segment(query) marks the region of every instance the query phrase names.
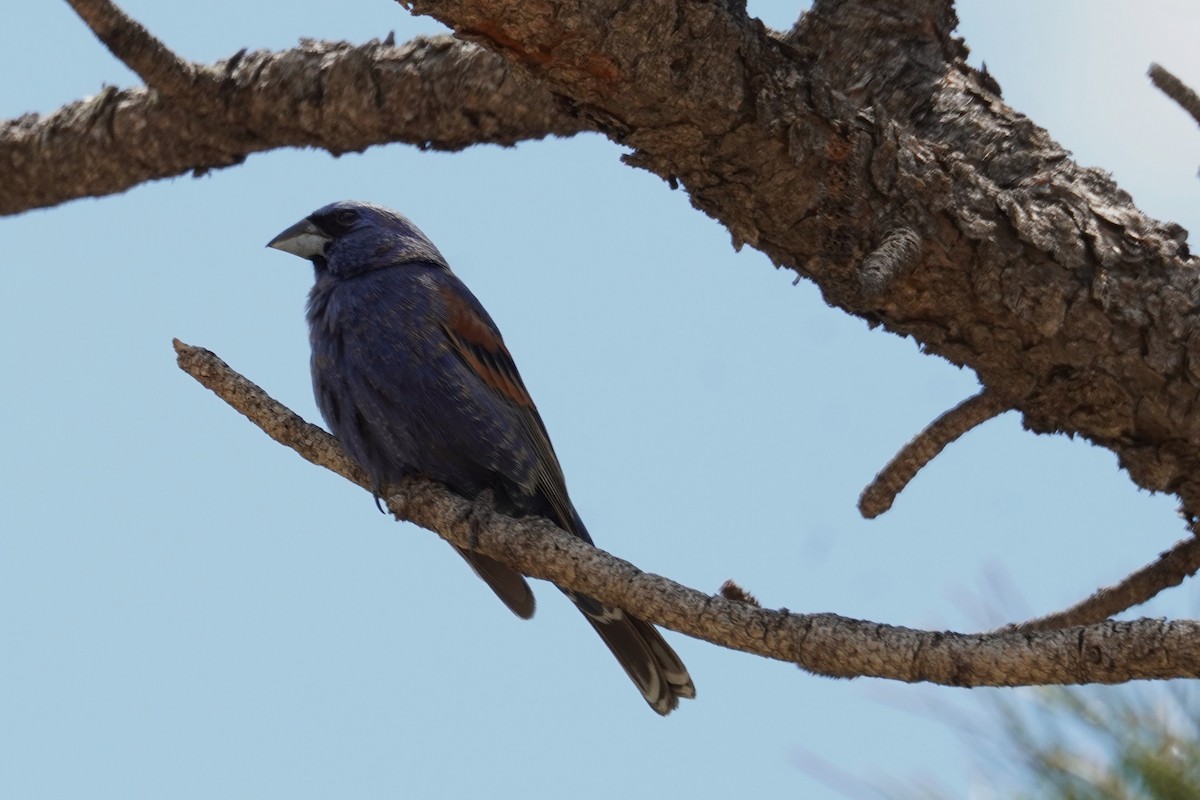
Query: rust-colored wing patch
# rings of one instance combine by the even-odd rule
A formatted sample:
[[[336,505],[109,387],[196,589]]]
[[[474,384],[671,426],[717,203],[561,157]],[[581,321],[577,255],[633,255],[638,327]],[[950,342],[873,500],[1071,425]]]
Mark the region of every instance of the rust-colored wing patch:
[[[510,354],[499,336],[492,327],[451,290],[444,287],[440,290],[446,304],[448,315],[444,330],[454,349],[472,371],[486,384],[514,404],[521,407],[533,407],[533,402],[518,374]]]
[[[560,465],[539,414],[520,377],[510,353],[493,327],[450,288],[442,286],[439,290],[447,310],[447,320],[442,327],[453,349],[467,367],[487,386],[519,409],[520,424],[538,456],[535,477],[536,485],[554,509],[557,523],[567,531],[578,534]]]

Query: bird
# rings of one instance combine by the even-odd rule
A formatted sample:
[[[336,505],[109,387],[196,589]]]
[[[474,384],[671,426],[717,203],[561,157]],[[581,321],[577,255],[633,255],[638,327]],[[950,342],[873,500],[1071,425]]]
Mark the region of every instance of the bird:
[[[389,485],[414,474],[441,483],[463,498],[488,500],[498,511],[516,517],[539,515],[590,544],[593,540],[568,496],[563,473],[545,426],[495,323],[476,297],[454,273],[437,247],[405,216],[382,206],[358,200],[329,203],[278,234],[266,246],[310,260],[316,276],[307,303],[313,389],[319,410],[336,439],[369,476],[377,503]],[[695,687],[685,665],[655,627],[638,617],[584,595],[559,587],[582,612],[653,710],[663,716],[677,708],[680,698],[695,698]],[[455,548],[513,614],[528,620],[536,605],[525,576],[486,555]]]

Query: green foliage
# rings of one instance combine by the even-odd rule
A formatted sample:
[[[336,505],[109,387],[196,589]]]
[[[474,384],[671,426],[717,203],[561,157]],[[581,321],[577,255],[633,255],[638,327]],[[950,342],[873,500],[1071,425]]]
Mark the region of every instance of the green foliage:
[[[989,736],[980,768],[997,797],[1073,800],[1194,800],[1200,797],[1200,722],[1196,719],[1197,693],[1186,684],[1075,688],[1054,687],[1031,690],[1016,695],[1001,693],[995,703],[1000,735]]]

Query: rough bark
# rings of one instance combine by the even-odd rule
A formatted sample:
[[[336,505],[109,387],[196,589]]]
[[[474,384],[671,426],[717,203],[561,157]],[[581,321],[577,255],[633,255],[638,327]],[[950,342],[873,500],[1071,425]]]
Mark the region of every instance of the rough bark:
[[[684,185],[696,206],[728,226],[734,237],[817,282],[829,302],[922,343],[923,348],[974,370],[988,391],[1020,411],[1032,431],[1074,433],[1114,451],[1139,487],[1177,493],[1190,514],[1200,509],[1200,338],[1196,315],[1200,289],[1182,229],[1146,218],[1104,172],[1079,167],[1042,129],[1008,107],[965,62],[966,47],[951,34],[957,21],[949,1],[819,0],[786,37],[772,36],[736,2],[701,3],[684,0],[530,3],[519,0],[416,0],[414,10],[431,14],[577,101],[614,137],[638,149],[628,161]],[[919,239],[919,257],[882,287],[872,256],[902,233]]]
[[[391,142],[402,142],[426,148],[456,150],[478,143],[511,145],[520,140],[578,133],[591,125],[571,111],[568,104],[509,69],[497,57],[481,48],[446,37],[420,38],[399,47],[375,41],[362,45],[307,41],[292,51],[239,53],[212,66],[193,68],[194,81],[165,82],[175,93],[143,87],[121,90],[109,87],[97,95],[69,105],[44,118],[31,114],[0,124],[0,216],[80,198],[118,193],[144,182],[241,164],[249,154],[284,147],[317,147],[337,155]]]
[[[919,341],[926,350],[973,369],[990,392],[1021,412],[1030,430],[1077,434],[1114,451],[1139,487],[1177,493],[1189,514],[1200,507],[1200,395],[1199,286],[1182,228],[1146,218],[1104,172],[1078,167],[1044,131],[1008,107],[964,60],[965,48],[952,34],[956,19],[948,1],[821,1],[785,36],[768,31],[737,2],[578,0],[418,0],[413,5],[502,56],[516,69],[459,42],[421,40],[401,48],[310,43],[283,54],[239,54],[209,69],[221,91],[192,109],[150,90],[108,91],[42,119],[23,117],[0,129],[0,213],[13,213],[75,197],[118,192],[141,181],[237,163],[249,153],[282,146],[319,146],[338,153],[392,140],[449,148],[596,128],[636,150],[627,160],[684,186],[696,206],[726,225],[734,237],[817,282],[831,303]],[[911,254],[881,276],[879,253],[900,241]]]

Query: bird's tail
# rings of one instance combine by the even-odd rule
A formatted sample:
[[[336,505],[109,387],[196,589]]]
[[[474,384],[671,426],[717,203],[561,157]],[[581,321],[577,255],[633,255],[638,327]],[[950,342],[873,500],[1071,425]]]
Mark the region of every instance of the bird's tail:
[[[696,694],[694,685],[686,668],[678,656],[652,625],[617,608],[605,605],[587,596],[564,590],[595,629],[649,704],[657,713],[665,715],[676,708],[680,698],[694,698]]]
[[[523,619],[529,619],[534,615],[535,601],[531,590],[522,574],[482,554],[455,547],[456,550],[514,614]]]

